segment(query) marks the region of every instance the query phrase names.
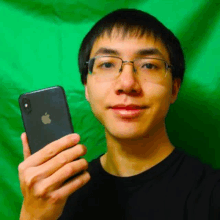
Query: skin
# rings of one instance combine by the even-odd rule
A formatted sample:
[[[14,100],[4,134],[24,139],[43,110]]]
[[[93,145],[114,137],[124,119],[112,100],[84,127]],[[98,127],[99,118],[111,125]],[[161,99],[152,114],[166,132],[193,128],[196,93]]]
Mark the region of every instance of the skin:
[[[104,124],[107,144],[107,153],[101,157],[101,163],[104,169],[110,174],[118,176],[131,176],[142,172],[154,166],[166,158],[175,148],[170,141],[167,134],[165,124],[165,118],[168,112],[170,104],[173,104],[177,98],[180,86],[180,79],[176,79],[172,82],[172,76],[169,69],[166,77],[161,81],[156,83],[149,82],[145,80],[141,80],[134,74],[132,65],[123,65],[123,69],[119,77],[111,81],[100,81],[92,74],[88,74],[87,81],[85,85],[85,95],[87,100],[90,104],[94,114],[100,122]],[[114,30],[110,37],[106,34],[96,40],[91,51],[90,58],[96,55],[114,55],[104,53],[96,54],[99,49],[103,47],[110,49],[117,50],[118,56],[124,60],[133,60],[139,57],[136,51],[148,48],[155,48],[160,51],[160,55],[156,54],[144,56],[164,59],[170,64],[168,52],[160,40],[155,40],[154,36],[144,36],[140,38],[129,35],[124,38],[118,31]],[[119,117],[108,107],[118,104],[130,104],[147,105],[142,114],[135,118],[129,119]]]

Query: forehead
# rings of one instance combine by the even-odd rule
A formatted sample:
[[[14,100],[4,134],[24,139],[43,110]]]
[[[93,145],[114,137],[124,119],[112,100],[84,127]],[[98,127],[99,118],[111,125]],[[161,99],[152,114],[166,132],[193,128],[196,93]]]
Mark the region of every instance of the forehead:
[[[94,43],[90,54],[90,58],[95,56],[98,55],[104,55],[106,54],[102,51],[108,51],[106,50],[102,50],[102,48],[118,52],[117,53],[112,55],[123,56],[143,56],[147,54],[141,53],[141,52],[149,50],[152,51],[158,51],[158,53],[152,54],[154,53],[149,54],[149,53],[146,55],[153,55],[160,56],[158,57],[166,60],[169,61],[169,54],[166,47],[165,46],[162,42],[161,39],[157,38],[151,34],[138,35],[137,33],[129,33],[125,35],[125,34],[120,31],[116,30],[112,30],[111,34],[106,33],[106,32],[96,39]]]

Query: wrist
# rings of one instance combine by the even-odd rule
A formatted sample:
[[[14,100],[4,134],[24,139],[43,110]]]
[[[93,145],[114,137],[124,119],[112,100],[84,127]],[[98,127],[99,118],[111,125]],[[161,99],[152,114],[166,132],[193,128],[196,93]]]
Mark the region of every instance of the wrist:
[[[27,212],[26,211],[23,203],[22,206],[20,214],[20,219],[18,220],[40,220],[32,217],[34,216],[32,216]]]

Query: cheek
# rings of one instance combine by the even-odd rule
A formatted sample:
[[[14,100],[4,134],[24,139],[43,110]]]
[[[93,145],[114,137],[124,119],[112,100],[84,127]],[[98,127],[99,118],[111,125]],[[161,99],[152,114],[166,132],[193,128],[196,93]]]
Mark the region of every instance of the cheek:
[[[171,87],[162,85],[157,84],[157,85],[148,86],[146,93],[149,98],[149,103],[157,114],[166,115],[168,111],[170,104],[172,91],[169,88]]]
[[[110,92],[111,91],[110,86],[108,83],[100,83],[94,82],[92,85],[88,86],[88,90],[89,102],[93,112],[98,119],[100,119],[100,118],[103,113],[104,108],[108,106],[106,105],[110,104],[106,102],[108,95]]]

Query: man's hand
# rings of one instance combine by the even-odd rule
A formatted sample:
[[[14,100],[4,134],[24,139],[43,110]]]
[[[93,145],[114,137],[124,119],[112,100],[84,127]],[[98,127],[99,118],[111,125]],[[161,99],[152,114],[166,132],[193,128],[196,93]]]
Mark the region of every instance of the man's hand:
[[[21,137],[23,146],[24,161],[18,165],[20,185],[24,199],[21,211],[20,220],[24,219],[26,220],[30,219],[45,220],[53,220],[58,219],[62,212],[68,197],[78,189],[80,188],[90,180],[90,175],[86,170],[88,167],[88,162],[84,159],[79,159],[75,161],[74,160],[86,154],[86,147],[78,143],[81,137],[76,133],[67,135],[47,145],[37,152],[31,155],[27,139],[26,133],[22,133]],[[83,173],[66,182],[65,181],[72,176],[82,171],[84,171]]]

